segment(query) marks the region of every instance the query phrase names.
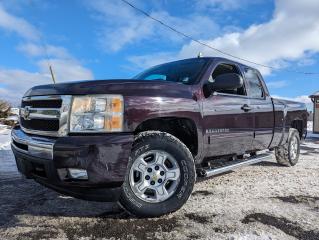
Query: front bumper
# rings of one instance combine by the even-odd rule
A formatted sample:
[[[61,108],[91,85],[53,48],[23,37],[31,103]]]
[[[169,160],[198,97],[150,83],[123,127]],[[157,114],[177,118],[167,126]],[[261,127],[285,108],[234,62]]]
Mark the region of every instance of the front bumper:
[[[59,192],[75,197],[89,200],[102,201],[116,201],[119,195],[121,185],[124,181],[130,152],[133,141],[133,134],[129,133],[123,133],[96,135],[70,136],[55,138],[41,137],[24,133],[18,126],[12,130],[12,149],[16,159],[18,170],[28,178],[32,178],[42,184]],[[67,175],[66,168],[75,168],[87,170],[88,180],[78,180],[70,179]]]

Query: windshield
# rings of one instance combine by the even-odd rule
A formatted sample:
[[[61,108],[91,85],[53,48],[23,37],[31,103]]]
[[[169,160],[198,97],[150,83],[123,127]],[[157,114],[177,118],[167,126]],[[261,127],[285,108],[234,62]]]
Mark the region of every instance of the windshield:
[[[208,60],[199,58],[197,59],[190,59],[173,62],[160,65],[151,68],[133,77],[133,79],[146,80],[161,80],[165,81],[178,82],[186,84],[194,84],[202,71]]]

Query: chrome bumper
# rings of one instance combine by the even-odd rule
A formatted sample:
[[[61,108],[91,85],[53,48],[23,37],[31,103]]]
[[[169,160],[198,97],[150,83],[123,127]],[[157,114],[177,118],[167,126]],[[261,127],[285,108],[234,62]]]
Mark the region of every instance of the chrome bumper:
[[[29,155],[35,157],[51,160],[53,159],[53,148],[55,141],[50,139],[32,136],[26,134],[20,129],[13,129],[11,133],[12,138],[11,147],[18,151]]]

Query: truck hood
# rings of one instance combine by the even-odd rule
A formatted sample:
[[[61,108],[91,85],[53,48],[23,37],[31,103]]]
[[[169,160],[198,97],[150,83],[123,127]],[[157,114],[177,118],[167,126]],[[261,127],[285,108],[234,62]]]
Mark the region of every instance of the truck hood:
[[[124,96],[130,96],[134,95],[143,96],[157,96],[180,97],[187,97],[191,96],[191,86],[173,82],[152,80],[152,81],[137,80],[127,79],[117,79],[115,80],[102,80],[86,81],[70,82],[55,84],[44,85],[36,86],[30,89],[25,93],[24,97],[31,96],[56,95],[75,95],[98,94],[120,94]]]

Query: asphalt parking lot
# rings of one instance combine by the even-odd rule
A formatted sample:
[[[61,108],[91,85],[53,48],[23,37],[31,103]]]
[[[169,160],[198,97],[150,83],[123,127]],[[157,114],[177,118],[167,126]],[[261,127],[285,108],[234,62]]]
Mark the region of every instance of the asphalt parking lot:
[[[25,180],[17,173],[11,149],[5,148],[0,149],[0,239],[7,239],[309,239],[314,240],[319,238],[319,138],[310,138],[302,144],[301,158],[297,166],[290,168],[278,166],[274,159],[198,182],[191,197],[187,203],[180,211],[160,218],[150,219],[137,219],[130,216],[118,208],[116,204],[89,202],[67,197],[45,188],[31,180]]]

